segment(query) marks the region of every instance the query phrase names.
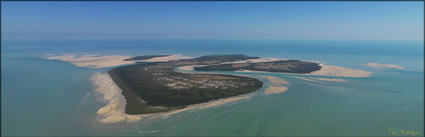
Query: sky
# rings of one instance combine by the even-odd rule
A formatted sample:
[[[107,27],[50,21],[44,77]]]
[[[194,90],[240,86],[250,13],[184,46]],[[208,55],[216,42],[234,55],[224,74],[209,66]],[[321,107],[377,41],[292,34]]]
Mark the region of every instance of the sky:
[[[105,2],[98,1],[85,2],[22,2],[1,2],[2,40],[69,40],[138,39],[206,39],[210,40],[231,39],[243,40],[248,39],[271,40],[423,40],[424,36],[424,2],[419,1],[415,2],[304,2],[290,2],[286,1],[276,2],[219,2],[215,1],[191,2]]]

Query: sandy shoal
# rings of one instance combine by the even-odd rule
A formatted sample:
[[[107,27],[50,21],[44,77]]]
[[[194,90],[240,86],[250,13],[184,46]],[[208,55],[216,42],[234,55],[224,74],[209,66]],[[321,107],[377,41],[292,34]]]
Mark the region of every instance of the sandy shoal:
[[[273,83],[280,84],[290,85],[289,84],[289,82],[283,79],[277,77],[271,76],[258,76],[261,77],[266,78],[267,79]]]
[[[346,82],[346,80],[342,79],[328,78],[316,78],[314,79],[325,81],[338,82]]]
[[[276,85],[272,85],[266,89],[265,92],[266,95],[275,94],[283,93],[284,92],[288,90],[288,88],[284,86]]]
[[[321,64],[320,63],[321,69],[310,73],[308,73],[308,75],[312,75],[327,76],[331,76],[348,77],[368,77],[372,73],[367,71],[354,69],[337,66],[334,66]]]
[[[371,75],[372,73],[367,71],[337,66],[327,65],[323,64],[319,64],[321,67],[321,69],[310,73],[304,74],[287,73],[279,72],[271,72],[263,71],[243,70],[238,70],[234,72],[242,72],[261,73],[281,73],[285,74],[302,75],[309,75],[328,76],[349,77],[367,77]],[[242,63],[246,63],[251,62],[249,63],[262,62],[268,62],[280,60],[284,60],[286,59],[272,58],[262,58],[258,59],[253,59],[241,61],[219,63],[222,64],[231,64]],[[187,66],[184,66],[177,68],[183,70],[191,71],[195,70],[192,68],[196,67],[205,66],[207,65],[191,65]],[[313,61],[316,62],[321,62],[319,61]]]
[[[252,63],[267,62],[278,61],[283,60],[287,60],[289,59],[279,58],[265,57],[267,58],[250,59],[246,60],[239,61],[229,62],[218,63],[221,64],[229,64],[244,63]]]
[[[85,55],[65,54],[67,55],[59,56],[49,56],[45,58],[48,59],[54,59],[69,62],[79,67],[98,68],[112,67],[115,66],[127,64],[132,64],[136,62],[134,61],[124,61],[124,59],[131,58],[131,56],[111,55],[106,56],[86,55]]]
[[[190,57],[181,55],[168,55],[170,56],[157,57],[149,59],[143,60],[139,60],[137,61],[146,62],[166,62],[174,60],[189,59],[193,58],[194,57]]]
[[[238,70],[234,72],[241,72],[260,73],[278,73],[282,74],[301,75],[308,75],[327,76],[348,77],[369,77],[372,73],[367,71],[354,69],[337,66],[335,66],[320,64],[321,68],[320,70],[314,71],[310,73],[304,74],[289,73],[277,72],[258,71],[246,70]]]
[[[321,81],[309,78],[301,77],[295,76],[291,76],[291,77],[303,80],[308,81],[321,83]]]
[[[132,64],[139,61],[142,62],[165,62],[173,60],[188,59],[193,58],[181,55],[172,55],[161,57],[157,57],[149,59],[144,60],[130,61],[125,61],[123,60],[133,57],[131,56],[114,55],[100,56],[89,54],[83,54],[85,55],[77,54],[65,54],[67,55],[60,56],[56,56],[50,55],[44,58],[49,59],[54,59],[69,62],[79,67],[98,68],[103,68],[117,66],[119,65]]]
[[[386,64],[372,63],[368,63],[364,65],[371,67],[372,67],[376,69],[400,69],[400,70],[404,69],[404,67],[399,65],[390,64]]]
[[[270,86],[265,90],[264,94],[269,95],[273,94],[277,94],[282,93],[288,90],[289,89],[285,86],[283,85],[287,85],[291,84],[287,81],[283,79],[276,77],[272,76],[268,76],[262,75],[257,77],[262,77],[268,79],[270,81],[271,85],[272,86]]]

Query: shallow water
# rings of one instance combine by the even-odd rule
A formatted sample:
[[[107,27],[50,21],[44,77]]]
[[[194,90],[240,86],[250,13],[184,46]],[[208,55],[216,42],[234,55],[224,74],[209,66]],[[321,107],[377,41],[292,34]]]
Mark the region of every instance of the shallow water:
[[[423,47],[421,42],[339,42],[321,41],[317,42],[289,41],[115,41],[111,42],[95,41],[7,41],[2,43],[2,99],[2,135],[145,135],[149,136],[154,135],[262,135],[266,136],[277,135],[281,136],[290,135],[390,135],[389,129],[396,130],[409,130],[420,132],[423,136],[423,108],[424,94]],[[51,53],[82,53],[131,55],[164,54],[174,53],[195,56],[210,54],[216,54],[241,53],[253,56],[291,58],[323,61],[329,64],[355,68],[374,72],[373,76],[366,78],[342,78],[348,82],[327,82],[317,83],[294,78],[289,74],[251,73],[239,72],[216,72],[221,73],[252,75],[271,75],[285,79],[290,82],[289,89],[284,94],[264,95],[264,90],[257,91],[254,96],[248,99],[208,109],[187,111],[164,118],[144,119],[135,123],[102,124],[98,122],[100,118],[95,112],[106,104],[100,101],[90,80],[91,76],[97,72],[106,72],[109,68],[99,69],[79,68],[67,62],[44,59],[40,57]],[[369,62],[395,64],[405,66],[406,70],[377,70],[363,65]]]

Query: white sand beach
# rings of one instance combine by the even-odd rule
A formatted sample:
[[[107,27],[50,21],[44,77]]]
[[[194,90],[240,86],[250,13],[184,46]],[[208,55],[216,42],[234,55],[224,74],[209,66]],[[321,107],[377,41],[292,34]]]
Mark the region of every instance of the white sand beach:
[[[285,86],[283,85],[287,85],[291,84],[287,81],[283,79],[277,77],[271,76],[267,76],[266,76],[263,75],[258,77],[262,77],[267,79],[271,82],[271,86],[266,89],[264,93],[267,95],[276,94],[282,93],[288,90],[289,89]]]
[[[138,61],[143,62],[165,62],[173,60],[188,59],[192,58],[194,57],[190,57],[181,55],[172,55],[161,57],[157,57],[149,59],[144,60],[130,61],[124,61],[124,59],[127,59],[133,57],[131,56],[113,55],[101,56],[90,54],[67,54],[60,56],[55,56],[51,54],[50,54],[45,57],[47,59],[54,59],[69,62],[79,67],[98,68],[114,67],[115,66],[127,64],[133,64]]]
[[[130,115],[125,114],[125,107],[126,101],[123,95],[121,94],[122,90],[119,88],[108,74],[96,73],[90,78],[93,82],[95,89],[96,92],[100,94],[101,100],[105,102],[107,106],[101,107],[96,113],[102,117],[99,122],[104,123],[115,123],[120,122],[126,120],[130,122],[135,121],[136,121],[141,118],[134,117]]]
[[[273,85],[269,87],[265,90],[265,94],[268,95],[273,94],[277,94],[282,93],[288,90],[288,88],[284,86],[274,85]]]
[[[390,64],[386,64],[372,63],[368,63],[364,65],[377,69],[400,69],[400,70],[404,69],[404,67],[399,65]]]
[[[367,77],[371,75],[372,73],[367,71],[354,69],[337,66],[326,65],[324,64],[320,64],[321,67],[323,67],[319,70],[309,73],[307,74],[310,75],[328,76],[350,77]]]
[[[253,93],[237,96],[221,99],[199,104],[193,104],[181,109],[166,112],[149,114],[129,115],[125,113],[125,104],[126,102],[124,97],[121,93],[122,91],[113,81],[108,74],[95,73],[92,78],[97,92],[102,96],[102,100],[106,101],[106,105],[98,110],[96,113],[102,117],[99,122],[104,123],[133,122],[146,118],[165,117],[189,110],[196,110],[214,107],[216,106],[250,98],[254,94]],[[122,60],[131,57],[129,56],[106,56],[84,55],[79,56],[71,55],[66,55],[62,56],[52,56],[47,59],[57,59],[65,61],[69,61],[74,64],[85,67],[89,66],[98,68],[100,67],[111,66],[119,64],[123,64]],[[356,77],[365,77],[370,75],[370,72],[335,66],[330,66],[321,64],[322,68],[321,70],[313,72],[306,75],[322,75],[333,76]],[[264,94],[269,95],[283,93],[289,89],[284,85],[289,85],[289,82],[280,78],[272,76],[259,76],[269,80],[272,85],[267,89],[266,89]],[[171,55],[166,57],[160,57],[144,60],[148,62],[157,62],[182,59],[188,59],[189,57],[178,55]],[[316,79],[293,76],[295,78],[316,82],[329,81],[341,82],[346,80],[340,79],[314,78]],[[206,66],[204,65],[191,65],[187,66],[182,66],[177,69],[184,70],[193,71],[193,68],[199,66]],[[204,74],[209,72],[183,72],[186,73],[195,73]],[[278,59],[258,60],[253,61],[265,61],[276,60]],[[246,70],[242,72],[258,72]],[[134,63],[132,60],[128,62]],[[246,75],[238,75],[242,77]],[[87,61],[87,64],[82,63]]]
[[[95,91],[100,95],[102,101],[103,101],[107,104],[96,112],[101,118],[98,122],[107,124],[123,122],[135,122],[145,118],[167,117],[178,113],[190,110],[199,110],[214,107],[221,105],[226,104],[233,102],[250,98],[253,94],[246,94],[227,98],[215,100],[204,103],[190,105],[186,107],[181,109],[158,113],[148,114],[133,115],[129,115],[125,113],[125,109],[126,101],[123,95],[121,94],[122,90],[117,86],[109,75],[100,73],[95,73],[91,79],[95,87]]]
[[[342,67],[338,66],[327,65],[323,64],[319,64],[322,68],[319,70],[306,74],[305,74],[283,73],[283,74],[303,75],[309,75],[328,76],[349,77],[368,77],[373,73],[367,71]],[[279,60],[283,60],[285,59],[272,58],[268,58],[264,59],[260,58],[261,59],[252,59],[253,61],[251,62],[267,62]],[[189,66],[184,66],[177,68],[181,70],[194,71],[193,67],[207,66],[205,65],[187,65]],[[238,70],[234,72],[243,72],[262,73],[281,73],[283,72],[273,72],[259,71],[245,70],[241,69],[243,70]],[[225,62],[221,64],[247,63],[245,62],[249,60],[247,60],[243,61],[231,62]],[[315,62],[319,62],[321,61],[317,61]]]
[[[157,57],[149,59],[144,60],[140,60],[138,61],[145,62],[166,62],[174,60],[189,59],[194,58],[192,57],[180,55],[168,55],[170,56]]]
[[[261,71],[243,70],[238,70],[234,72],[242,72],[261,73],[279,73],[283,74],[302,75],[308,75],[327,76],[348,77],[368,77],[373,73],[367,71],[354,69],[337,66],[335,66],[320,64],[320,65],[322,68],[321,69],[310,73],[304,74],[287,73],[279,72],[271,72]]]
[[[65,54],[67,55],[59,56],[47,56],[46,59],[54,59],[69,62],[79,67],[98,68],[112,67],[115,66],[127,64],[132,64],[136,62],[134,61],[124,61],[124,59],[131,58],[131,56],[114,55],[102,56],[92,55],[88,54],[84,55],[70,54]]]

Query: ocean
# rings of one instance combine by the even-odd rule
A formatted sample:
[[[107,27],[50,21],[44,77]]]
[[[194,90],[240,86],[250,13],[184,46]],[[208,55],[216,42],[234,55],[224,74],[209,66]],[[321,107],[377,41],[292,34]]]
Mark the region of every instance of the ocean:
[[[154,136],[158,135],[179,136],[195,135],[202,136],[234,136],[238,135],[253,136],[326,136],[330,135],[341,136],[384,136],[407,133],[424,136],[424,52],[423,41],[295,41],[273,40],[86,40],[54,40],[50,41],[32,40],[30,41],[2,41],[1,54],[1,122],[3,136],[104,136]],[[143,119],[134,123],[125,123],[107,124],[99,123],[99,117],[95,112],[105,104],[94,90],[94,86],[90,78],[95,73],[104,73],[111,68],[94,69],[78,67],[67,62],[56,60],[49,60],[42,58],[49,54],[61,54],[75,54],[84,53],[102,55],[124,55],[179,54],[190,56],[198,56],[214,54],[245,54],[250,56],[271,57],[319,61],[329,64],[374,72],[371,76],[366,78],[342,78],[347,82],[326,82],[318,83],[294,78],[292,74],[252,73],[242,72],[217,72],[215,73],[252,75],[268,75],[282,78],[290,82],[287,92],[280,94],[264,95],[264,88],[257,91],[251,98],[207,109],[187,111],[166,117],[150,119]],[[404,66],[404,70],[388,69],[376,69],[364,65],[371,62]],[[271,84],[265,80],[265,87]],[[305,77],[318,77],[316,76],[301,76]]]

